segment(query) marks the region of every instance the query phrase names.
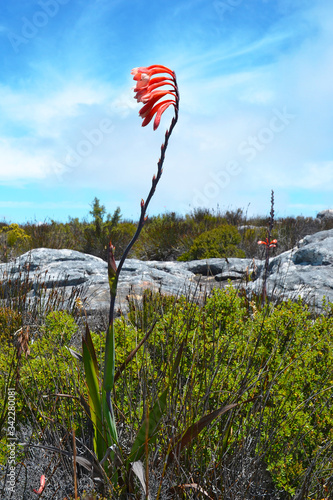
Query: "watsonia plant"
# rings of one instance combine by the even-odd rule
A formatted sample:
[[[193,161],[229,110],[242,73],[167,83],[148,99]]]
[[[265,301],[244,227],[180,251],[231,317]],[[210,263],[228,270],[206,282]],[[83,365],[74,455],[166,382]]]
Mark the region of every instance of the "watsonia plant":
[[[258,243],[260,245],[265,245],[265,266],[263,282],[262,297],[262,302],[265,303],[267,294],[266,285],[268,276],[269,266],[269,261],[270,249],[276,247],[277,243],[276,239],[271,240],[271,236],[274,224],[274,192],[272,189],[271,194],[271,207],[270,216],[267,229],[267,236],[265,241],[259,240]]]
[[[165,141],[161,148],[161,155],[157,165],[157,173],[153,176],[151,188],[145,201],[141,200],[141,213],[135,234],[125,250],[117,267],[114,255],[114,247],[110,241],[108,251],[108,273],[111,296],[108,327],[106,334],[103,380],[100,388],[100,377],[94,345],[87,324],[82,341],[83,360],[88,391],[90,415],[94,428],[94,449],[99,465],[103,467],[117,493],[132,491],[130,477],[136,475],[145,490],[146,498],[149,498],[147,481],[144,477],[144,469],[141,460],[148,450],[148,445],[156,440],[158,430],[167,406],[168,395],[172,394],[178,368],[182,357],[183,345],[181,344],[170,371],[166,385],[147,412],[129,452],[125,458],[121,453],[111,395],[114,389],[115,377],[115,355],[114,310],[119,276],[126,258],[132,247],[139,237],[145,222],[147,209],[162,174],[162,170],[169,139],[178,119],[179,95],[175,73],[164,66],[154,65],[153,66],[136,68],[131,71],[137,84],[134,90],[137,101],[144,104],[139,113],[143,121],[141,125],[145,126],[155,117],[153,127],[155,131],[159,125],[162,113],[170,106],[174,106],[174,116],[165,135]],[[216,418],[239,405],[241,403],[235,402],[215,410],[204,416],[179,435],[169,439],[167,466],[207,426]],[[138,350],[147,340],[154,327],[152,327],[118,370],[117,377],[133,358]],[[111,471],[108,466],[111,457]]]
[[[111,454],[111,458],[115,459],[115,455],[119,453],[116,421],[112,405],[111,394],[113,390],[115,377],[115,348],[114,325],[114,311],[118,279],[125,260],[132,247],[139,237],[145,221],[147,209],[162,174],[162,170],[169,139],[178,120],[179,94],[175,73],[164,66],[154,65],[147,67],[141,67],[131,70],[137,85],[134,90],[137,101],[144,104],[139,113],[143,120],[142,126],[148,125],[155,115],[153,127],[155,131],[159,125],[163,112],[170,106],[174,106],[174,116],[171,122],[170,128],[166,131],[164,143],[161,147],[161,155],[157,165],[157,174],[153,176],[151,188],[145,201],[141,199],[141,213],[135,234],[125,250],[117,268],[114,256],[114,247],[110,241],[108,251],[108,272],[111,298],[110,303],[109,322],[106,334],[103,381],[101,391],[99,385],[99,373],[96,354],[88,326],[82,340],[83,359],[88,392],[91,419],[94,425],[94,450],[100,464],[104,464],[104,469],[108,473],[106,457]],[[166,405],[169,386],[159,397],[142,426],[139,430],[129,455],[125,461],[121,458],[126,473],[130,466],[139,478],[141,474],[139,461],[145,450],[145,442],[153,438]],[[111,481],[116,488],[119,483],[118,471],[112,470],[110,475]],[[172,371],[176,371],[179,361],[179,353]]]

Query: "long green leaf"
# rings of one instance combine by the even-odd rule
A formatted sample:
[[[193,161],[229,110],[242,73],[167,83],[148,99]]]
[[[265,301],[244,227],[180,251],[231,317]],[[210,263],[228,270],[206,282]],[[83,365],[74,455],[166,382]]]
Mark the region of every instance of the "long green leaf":
[[[139,430],[135,440],[132,447],[127,463],[139,461],[142,456],[145,450],[145,445],[147,437],[150,444],[156,439],[159,426],[161,419],[166,407],[167,400],[167,396],[169,391],[169,387],[167,387],[155,403],[151,411],[142,424]]]
[[[88,394],[91,419],[94,425],[94,448],[98,458],[100,459],[103,457],[103,453],[106,448],[103,438],[102,413],[101,409],[102,409],[100,396],[98,375],[99,376],[96,353],[95,352],[88,325],[86,324],[85,334],[82,337],[82,354],[88,391]]]
[[[106,339],[105,349],[104,368],[103,387],[105,392],[112,391],[114,383],[115,363],[115,348],[114,331],[114,327],[112,322],[107,330]]]
[[[116,444],[118,444],[118,438],[115,419],[110,396],[110,393],[105,393],[104,389],[103,388],[102,395],[102,402],[103,412],[109,433],[109,434],[111,445]],[[109,400],[109,405],[108,402],[108,398]]]
[[[168,385],[164,391],[155,403],[149,414],[145,419],[139,430],[133,445],[127,463],[135,462],[141,459],[145,449],[146,439],[150,443],[155,441],[161,420],[167,404],[167,397],[171,388],[169,387],[173,385],[173,378],[179,366],[183,350],[183,342],[178,351],[173,367],[172,367],[170,380]]]
[[[108,431],[109,445],[116,444],[118,443],[118,438],[115,419],[111,399],[111,392],[114,385],[115,363],[115,349],[114,330],[113,321],[109,326],[106,337],[104,368],[103,386],[102,395],[102,404],[104,420]]]
[[[184,433],[179,435],[171,441],[170,453],[168,460],[168,464],[177,456],[180,454],[184,447],[185,447],[199,435],[199,433],[215,419],[234,408],[248,402],[253,400],[253,398],[250,399],[243,402],[234,403],[222,407],[201,418],[199,421],[191,425]]]

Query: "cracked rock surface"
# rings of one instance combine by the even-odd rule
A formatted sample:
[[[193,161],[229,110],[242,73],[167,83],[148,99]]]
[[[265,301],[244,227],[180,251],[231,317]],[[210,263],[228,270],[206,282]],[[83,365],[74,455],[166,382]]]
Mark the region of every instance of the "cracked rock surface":
[[[264,271],[264,261],[255,259],[225,258],[198,260],[187,262],[140,261],[135,259],[126,260],[119,278],[116,310],[126,313],[127,309],[126,297],[130,294],[138,299],[146,288],[172,295],[184,294],[199,298],[213,288],[225,286],[230,280],[237,286],[242,286],[249,292],[260,293]],[[109,288],[106,262],[97,257],[72,250],[60,250],[40,248],[26,253],[9,264],[0,264],[0,278],[4,288],[10,279],[12,284],[26,278],[31,285],[30,296],[37,295],[42,286],[46,293],[54,287],[65,291],[69,297],[74,289],[80,289],[85,299],[85,307],[89,315],[109,309]],[[333,229],[306,236],[295,248],[270,259],[267,287],[268,296],[295,299],[299,296],[310,301],[320,308],[323,297],[333,302]]]

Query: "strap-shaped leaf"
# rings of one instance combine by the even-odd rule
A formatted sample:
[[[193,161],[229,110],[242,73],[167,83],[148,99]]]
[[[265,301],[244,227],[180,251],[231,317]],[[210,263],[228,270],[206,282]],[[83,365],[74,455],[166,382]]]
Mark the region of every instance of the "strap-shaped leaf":
[[[103,433],[101,405],[99,386],[97,358],[90,333],[88,325],[86,324],[85,334],[82,337],[82,352],[85,374],[88,390],[88,395],[91,419],[94,425],[94,448],[98,458],[101,459],[105,453],[106,445],[103,439]]]
[[[167,397],[169,390],[167,387],[155,403],[152,409],[149,414],[144,420],[139,430],[135,440],[132,447],[130,454],[127,461],[128,463],[138,461],[142,456],[145,450],[145,445],[147,438],[149,443],[153,442],[157,436],[157,432],[161,419],[166,407]]]
[[[134,442],[128,459],[128,463],[140,460],[144,452],[145,448],[146,440],[150,443],[156,439],[157,433],[167,402],[167,397],[170,390],[170,386],[173,386],[174,376],[179,366],[183,350],[183,342],[179,349],[173,366],[171,370],[170,382],[164,391],[155,403],[152,409],[144,421],[138,432],[138,433]]]
[[[114,383],[115,363],[115,349],[114,330],[113,321],[109,326],[106,335],[105,353],[104,364],[104,368],[103,389],[107,392],[111,392],[113,388]]]
[[[118,438],[115,419],[110,394],[110,392],[106,393],[103,388],[102,395],[102,399],[103,413],[109,434],[111,445],[118,444]]]
[[[218,409],[203,417],[197,422],[191,425],[184,433],[179,435],[171,441],[171,445],[170,452],[168,459],[168,464],[177,456],[180,454],[183,449],[195,439],[196,439],[200,432],[207,426],[215,419],[223,415],[223,414],[240,405],[253,400],[252,398],[243,402],[229,404]]]

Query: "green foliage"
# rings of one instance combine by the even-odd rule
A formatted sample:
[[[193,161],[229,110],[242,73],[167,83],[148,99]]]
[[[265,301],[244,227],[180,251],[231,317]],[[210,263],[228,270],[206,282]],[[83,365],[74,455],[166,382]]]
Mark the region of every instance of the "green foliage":
[[[1,258],[6,261],[16,253],[20,252],[22,253],[26,251],[30,248],[31,241],[31,237],[26,233],[22,227],[15,223],[9,225],[5,225],[0,228],[0,241],[2,249]]]
[[[204,473],[212,468],[218,474],[218,467],[249,443],[255,443],[251,453],[263,458],[277,486],[294,495],[304,482],[307,474],[326,479],[331,475],[333,412],[331,397],[333,362],[333,349],[331,333],[333,329],[332,304],[326,304],[324,314],[314,317],[304,304],[289,302],[274,306],[270,304],[261,309],[229,287],[224,290],[215,290],[201,307],[181,296],[177,299],[146,291],[142,303],[130,298],[130,322],[121,317],[115,321],[116,379],[113,395],[117,422],[124,422],[129,431],[129,442],[134,443],[135,435],[142,426],[148,406],[152,408],[172,379],[174,386],[173,393],[164,400],[163,431],[155,436],[160,453],[168,449],[173,432],[180,436],[204,415],[208,415],[239,400],[254,399],[232,411],[232,418],[225,415],[210,424],[209,432],[197,434],[196,443],[190,441],[179,458],[186,470]],[[40,430],[51,423],[64,432],[74,427],[78,436],[84,423],[84,412],[76,396],[86,393],[81,364],[77,366],[67,348],[76,328],[73,318],[63,311],[48,314],[43,327],[31,333],[29,357],[22,356],[17,394],[17,425],[33,415]],[[16,349],[11,343],[2,344],[0,362],[0,399],[4,400],[9,372],[15,375]],[[20,326],[20,315],[11,315],[5,308],[0,313],[6,339]],[[92,333],[98,364],[102,366],[104,355],[105,333]],[[119,376],[116,371],[155,323],[148,339]],[[170,375],[176,352],[183,341],[184,348],[177,373]],[[1,448],[5,441],[5,427],[1,432]],[[315,492],[309,498],[321,498]],[[316,492],[316,487],[312,485],[309,491]],[[0,406],[0,419],[4,409]],[[59,397],[64,393],[71,397]]]
[[[55,421],[66,426],[72,422],[77,429],[81,420],[74,417],[74,412],[79,408],[75,397],[81,384],[73,358],[68,349],[70,339],[77,329],[74,319],[66,312],[56,311],[48,314],[44,325],[31,336],[29,345],[30,353],[27,357],[23,356],[21,362],[16,410],[20,420],[31,418],[31,410],[35,415],[41,426],[45,425],[50,417]],[[69,394],[68,398],[61,398],[56,394]]]
[[[197,416],[216,409],[224,404],[232,403],[237,394],[245,398],[255,398],[254,403],[240,407],[233,416],[232,431],[229,435],[227,450],[240,449],[247,439],[257,442],[255,453],[264,457],[277,486],[292,494],[300,487],[310,467],[318,467],[318,474],[326,473],[321,469],[333,454],[333,410],[330,393],[332,385],[333,357],[331,333],[333,329],[333,316],[322,315],[314,319],[304,304],[288,302],[275,307],[268,306],[259,311],[254,304],[245,301],[230,287],[224,291],[215,290],[202,309],[181,298],[164,308],[163,315],[158,315],[154,333],[147,346],[148,353],[155,366],[155,379],[151,380],[150,387],[157,385],[158,374],[165,373],[178,343],[184,340],[185,346],[180,369],[180,384],[171,404],[173,414],[180,415],[186,407],[187,422],[195,421]],[[206,463],[210,460],[211,448],[215,450],[215,460],[223,460],[223,451],[219,456],[218,449],[225,450],[227,446],[223,442],[223,426],[215,425],[210,432],[210,447],[204,442],[194,447],[198,462]],[[146,302],[143,306],[141,323],[136,317],[138,326],[147,324],[147,318],[154,316]],[[157,304],[157,312],[161,306],[160,300]]]
[[[150,217],[146,222],[141,235],[140,239],[135,246],[135,256],[144,260],[170,260],[175,258],[179,253],[179,248],[182,248],[182,241],[180,236],[186,231],[186,224],[184,220],[174,212],[163,214],[163,216]]]
[[[7,260],[31,248],[67,248],[95,255],[106,260],[107,249],[110,239],[116,248],[115,255],[118,260],[136,231],[136,223],[129,220],[123,220],[118,206],[112,214],[106,212],[105,207],[96,196],[91,204],[89,215],[93,221],[69,217],[68,222],[62,223],[51,220],[42,224],[30,222],[23,226],[0,224],[0,241],[3,245],[2,260]],[[268,218],[260,216],[251,217],[247,219],[242,209],[230,210],[223,212],[199,208],[184,216],[172,212],[150,217],[146,221],[139,240],[130,252],[130,257],[146,260],[176,260],[186,252],[190,252],[196,238],[206,232],[228,224],[241,232],[241,240],[236,247],[244,252],[238,255],[256,259],[261,254],[256,241],[266,238]],[[332,223],[328,221],[320,223],[318,219],[300,216],[276,219],[272,236],[278,240],[278,248],[274,249],[273,256],[294,247],[298,241],[306,235],[331,228]],[[11,233],[10,241],[15,243],[11,247],[7,242],[7,232]]]
[[[24,361],[21,371],[21,376],[20,383],[25,391],[29,387],[29,395],[33,401],[33,397],[30,391],[36,390],[35,396],[38,400],[38,392],[51,395],[61,388],[63,383],[68,384],[67,376],[68,366],[73,364],[71,362],[71,356],[67,348],[69,345],[69,340],[77,328],[74,320],[68,313],[60,311],[55,311],[48,314],[46,318],[45,323],[34,336],[33,341],[30,345],[30,353],[26,363]]]
[[[62,311],[51,311],[47,316],[45,320],[45,324],[42,328],[42,335],[46,334],[46,336],[60,346],[68,346],[72,337],[77,331],[77,327],[76,323],[74,319],[71,315],[66,312]]]
[[[92,209],[89,213],[92,215],[93,219],[94,231],[97,238],[99,239],[101,236],[103,224],[103,219],[106,212],[105,207],[104,205],[100,205],[100,203],[99,199],[95,197],[92,203]]]
[[[189,251],[185,252],[178,260],[185,261],[198,259],[202,259],[224,257],[245,257],[244,252],[237,247],[241,240],[241,236],[235,227],[227,224],[225,224],[217,228],[207,231],[196,238],[193,243]]]
[[[5,399],[7,387],[16,387],[16,430],[24,422],[33,419],[34,425],[41,430],[50,425],[59,428],[61,436],[67,428],[69,433],[73,427],[79,436],[82,425],[82,410],[77,397],[80,392],[85,393],[85,387],[72,356],[67,348],[69,344],[69,340],[77,329],[74,319],[66,312],[56,311],[48,314],[44,325],[40,328],[30,328],[29,351],[18,356],[19,339],[15,338],[15,345],[1,343],[0,370],[0,425],[0,449],[6,450],[6,416]],[[20,315],[1,309],[2,325],[6,326],[2,330],[9,338],[20,323]],[[6,460],[2,457],[0,451],[0,462],[4,464]],[[59,396],[60,394],[69,396]]]

